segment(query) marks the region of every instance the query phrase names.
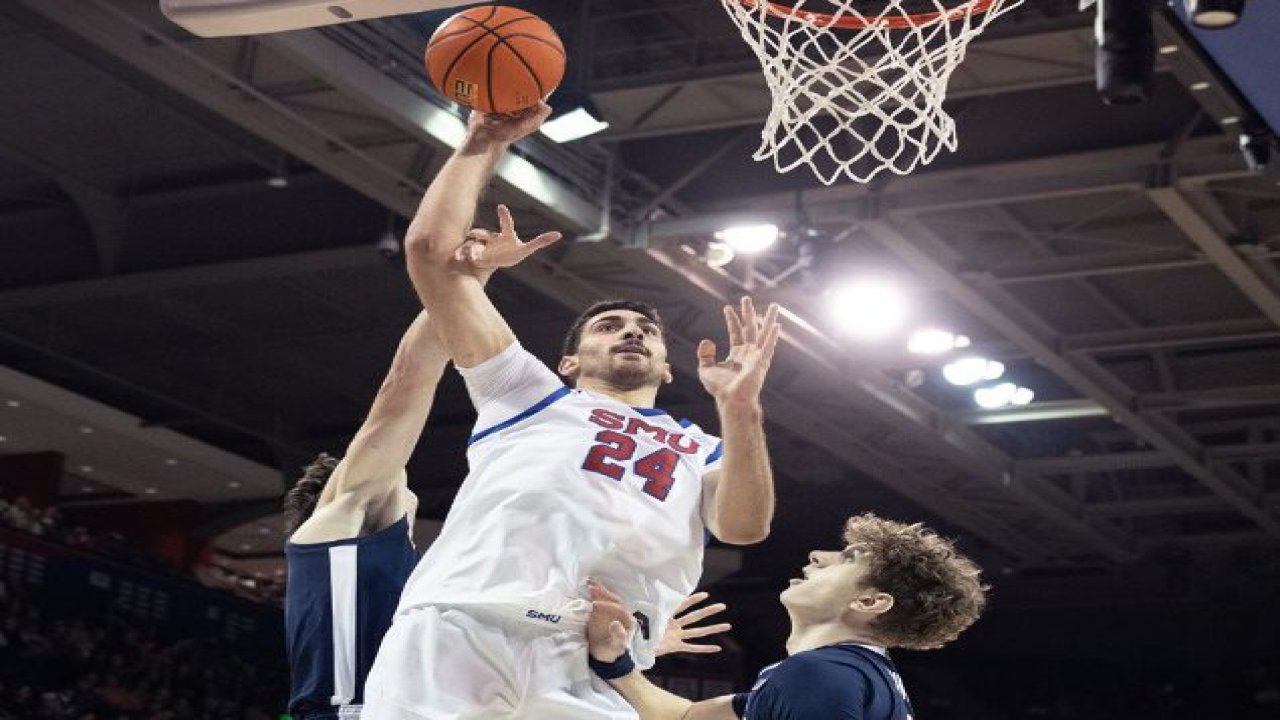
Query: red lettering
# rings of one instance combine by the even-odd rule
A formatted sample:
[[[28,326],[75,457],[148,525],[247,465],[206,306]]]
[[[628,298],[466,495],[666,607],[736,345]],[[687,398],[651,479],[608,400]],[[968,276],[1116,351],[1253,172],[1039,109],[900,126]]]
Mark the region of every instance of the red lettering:
[[[697,440],[682,434],[671,434],[667,439],[667,445],[672,449],[683,454],[692,454],[698,451],[700,445]]]
[[[611,430],[622,430],[625,426],[626,417],[620,414],[603,409],[596,409],[591,414],[589,420],[604,428]]]
[[[640,419],[634,418],[630,418],[624,432],[633,435],[639,432],[644,432],[650,435],[659,442],[666,442],[668,437],[669,433],[666,429],[648,424]]]

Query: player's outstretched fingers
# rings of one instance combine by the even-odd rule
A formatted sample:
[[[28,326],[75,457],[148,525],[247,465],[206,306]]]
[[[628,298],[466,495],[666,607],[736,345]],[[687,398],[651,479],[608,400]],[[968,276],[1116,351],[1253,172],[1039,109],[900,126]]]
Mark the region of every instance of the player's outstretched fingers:
[[[625,605],[622,597],[594,579],[590,577],[587,582],[588,591],[591,600],[601,602],[612,603],[621,606]]]
[[[708,599],[709,593],[702,591],[698,591],[684,598],[673,611],[673,616],[679,616],[690,608]]]
[[[700,367],[713,367],[716,363],[716,346],[714,342],[708,339],[704,339],[699,342],[696,350],[698,362]]]
[[[743,340],[743,328],[741,320],[733,307],[729,305],[725,305],[723,310],[731,348],[742,344]]]
[[[541,234],[529,241],[525,245],[526,257],[558,241],[562,238],[562,233],[555,231],[551,231]]]
[[[732,623],[720,623],[713,625],[687,629],[682,632],[682,635],[685,640],[701,638],[706,636],[724,633],[732,629]]]
[[[508,207],[504,204],[497,205],[497,213],[499,220],[500,231],[505,234],[515,234],[515,226],[513,217]]]
[[[759,329],[758,318],[753,301],[749,296],[744,296],[741,301],[741,306],[743,333],[744,342],[755,343],[759,335],[760,327]]]
[[[681,626],[683,626],[697,623],[707,618],[718,614],[725,611],[728,607],[723,603],[715,603],[688,613],[679,617]]]

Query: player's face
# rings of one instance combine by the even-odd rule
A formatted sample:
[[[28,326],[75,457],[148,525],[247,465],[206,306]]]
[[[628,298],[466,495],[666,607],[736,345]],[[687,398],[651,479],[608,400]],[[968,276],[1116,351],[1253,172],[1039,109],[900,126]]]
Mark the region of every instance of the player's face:
[[[810,562],[802,570],[801,577],[791,580],[788,588],[781,593],[783,605],[794,615],[812,623],[841,620],[856,604],[881,594],[863,582],[868,569],[867,555],[855,545],[840,551],[814,551],[809,554]]]
[[[659,326],[641,313],[628,310],[609,310],[593,317],[584,325],[577,355],[565,357],[561,364],[561,372],[580,382],[584,378],[599,380],[619,389],[632,390],[644,387],[656,387],[671,380],[666,348]]]

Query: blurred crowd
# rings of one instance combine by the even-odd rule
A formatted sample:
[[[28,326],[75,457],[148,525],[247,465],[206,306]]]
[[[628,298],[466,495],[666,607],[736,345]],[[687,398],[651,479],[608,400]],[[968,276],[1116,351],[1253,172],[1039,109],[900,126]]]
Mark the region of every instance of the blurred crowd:
[[[285,575],[282,568],[271,574],[259,573],[251,574],[240,572],[229,566],[216,561],[197,569],[195,573],[198,580],[206,586],[227,591],[254,602],[282,606],[285,592]]]
[[[265,709],[281,707],[284,695],[283,666],[278,656],[255,663],[238,656],[233,648],[211,639],[161,640],[134,618],[110,615],[105,619],[57,613],[18,597],[0,583],[0,716],[34,720],[269,720],[274,716]]]

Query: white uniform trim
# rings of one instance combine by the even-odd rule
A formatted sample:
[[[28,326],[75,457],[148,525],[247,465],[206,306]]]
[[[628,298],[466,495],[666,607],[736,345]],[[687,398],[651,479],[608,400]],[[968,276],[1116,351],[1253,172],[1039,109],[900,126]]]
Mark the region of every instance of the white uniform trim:
[[[357,573],[357,545],[340,545],[329,549],[332,627],[334,692],[330,704],[339,706],[349,704],[354,698],[356,693]]]

